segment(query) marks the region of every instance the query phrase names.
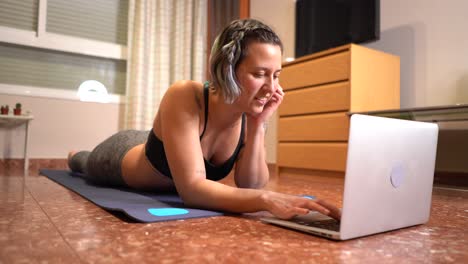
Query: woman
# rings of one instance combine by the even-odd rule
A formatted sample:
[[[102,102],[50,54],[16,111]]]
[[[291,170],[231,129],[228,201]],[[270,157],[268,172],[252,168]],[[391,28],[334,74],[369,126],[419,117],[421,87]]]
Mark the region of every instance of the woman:
[[[127,186],[138,189],[166,190],[175,188],[182,199],[189,206],[241,213],[260,211],[268,211],[277,217],[286,219],[315,210],[338,219],[340,214],[338,209],[324,201],[283,194],[261,189],[269,181],[269,174],[266,163],[264,147],[265,123],[278,107],[282,101],[284,94],[278,80],[281,70],[281,59],[283,47],[279,37],[267,26],[256,20],[235,20],[215,39],[210,58],[210,70],[212,81],[204,84],[192,81],[179,81],[172,85],[164,96],[150,132],[132,131],[121,131],[99,145],[91,152],[70,153],[69,160],[70,168],[75,171],[84,172],[90,179],[102,184]],[[217,181],[227,176],[235,165],[234,176],[236,187],[227,186]]]

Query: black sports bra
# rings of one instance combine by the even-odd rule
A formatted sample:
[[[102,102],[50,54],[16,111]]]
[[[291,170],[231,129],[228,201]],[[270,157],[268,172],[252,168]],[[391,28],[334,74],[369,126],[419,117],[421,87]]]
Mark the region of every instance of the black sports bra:
[[[153,166],[156,169],[167,177],[172,178],[172,175],[168,163],[164,148],[163,142],[158,138],[156,136],[151,129],[145,147],[145,155]],[[244,130],[245,116],[242,114],[242,120],[240,138],[235,150],[231,157],[222,164],[218,166],[213,165],[210,161],[204,159],[206,174],[207,179],[217,181],[226,177],[232,169],[238,157],[240,151],[244,144]],[[203,132],[200,136],[200,140],[201,140],[206,130],[208,117],[208,100],[209,98],[208,83],[205,83],[204,88],[205,114],[205,120]]]

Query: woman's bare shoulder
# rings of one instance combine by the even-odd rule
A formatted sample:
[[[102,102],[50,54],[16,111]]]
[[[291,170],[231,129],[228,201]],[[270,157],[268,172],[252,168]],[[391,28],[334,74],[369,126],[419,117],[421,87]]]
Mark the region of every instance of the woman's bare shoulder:
[[[188,96],[192,95],[192,97],[194,93],[199,93],[203,88],[203,84],[200,82],[189,80],[180,80],[171,85],[167,91],[166,94],[170,96],[174,95],[179,96]]]
[[[203,83],[189,80],[181,80],[183,81],[178,81],[173,84],[169,88],[166,92],[160,106],[160,110],[164,111],[164,109],[171,109],[176,108],[180,110],[184,109],[191,112],[200,108],[202,100],[201,96],[203,92]]]

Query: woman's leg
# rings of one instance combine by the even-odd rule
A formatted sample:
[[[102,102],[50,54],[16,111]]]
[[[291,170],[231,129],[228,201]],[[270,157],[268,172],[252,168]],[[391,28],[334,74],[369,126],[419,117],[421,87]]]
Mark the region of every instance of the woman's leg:
[[[123,157],[132,148],[140,144],[145,143],[148,135],[148,131],[125,130],[117,133],[107,139],[94,148],[93,152],[77,152],[76,154],[70,153],[69,165],[72,170],[78,172],[83,172],[86,178],[94,183],[107,186],[128,187],[122,177],[121,165]]]

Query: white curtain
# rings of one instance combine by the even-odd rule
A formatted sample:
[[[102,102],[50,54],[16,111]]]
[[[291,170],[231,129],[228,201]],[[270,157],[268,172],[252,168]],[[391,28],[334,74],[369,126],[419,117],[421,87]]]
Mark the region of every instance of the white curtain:
[[[152,127],[154,118],[164,93],[173,82],[184,79],[203,81],[205,76],[206,41],[207,21],[207,0],[129,0],[129,24],[126,96],[127,100],[125,109],[124,128],[129,129],[148,130]]]

